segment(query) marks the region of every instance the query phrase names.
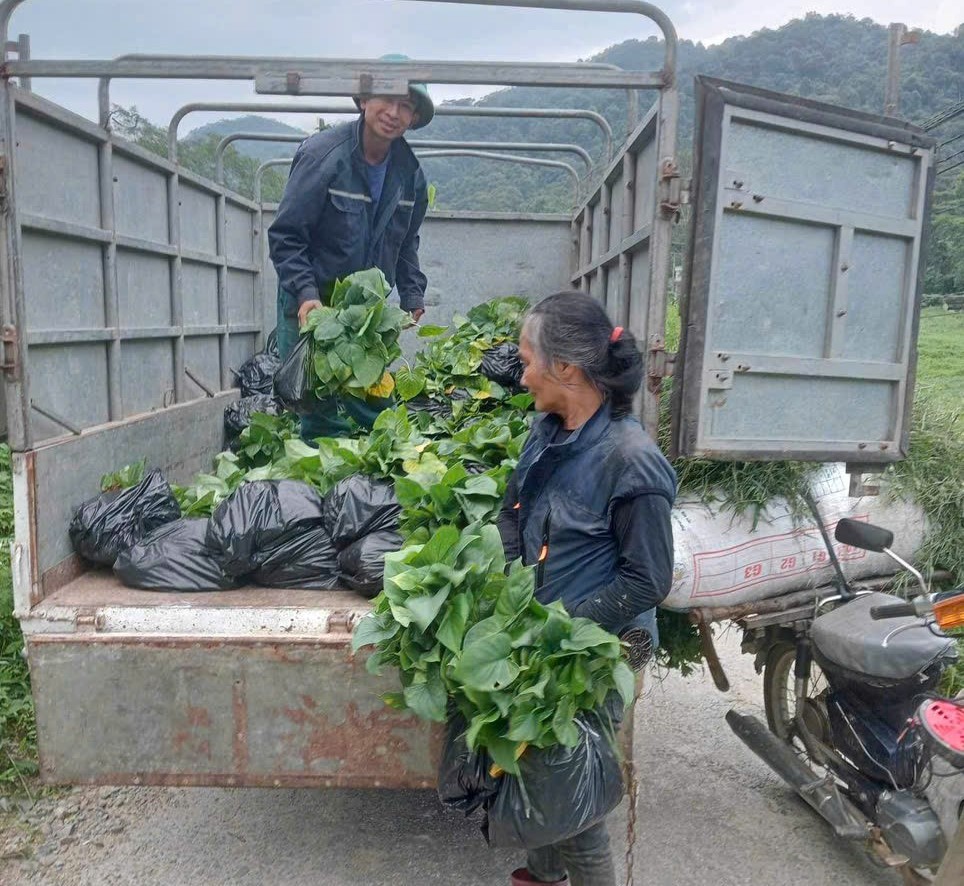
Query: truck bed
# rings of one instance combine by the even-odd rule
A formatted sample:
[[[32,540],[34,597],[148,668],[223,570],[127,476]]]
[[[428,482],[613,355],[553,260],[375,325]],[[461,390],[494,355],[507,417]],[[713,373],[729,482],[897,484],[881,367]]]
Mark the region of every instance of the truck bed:
[[[90,569],[50,593],[32,607],[26,621],[43,633],[75,631],[89,635],[129,634],[219,637],[326,638],[346,646],[353,627],[371,608],[370,600],[350,590],[295,590],[247,586],[234,590],[209,592],[145,591],[124,586],[108,569]]]
[[[92,569],[71,581],[45,598],[38,606],[46,605],[79,607],[104,606],[219,608],[253,607],[306,609],[367,610],[371,608],[370,600],[350,590],[300,590],[268,588],[248,584],[235,590],[209,592],[149,591],[130,588],[121,583],[111,571],[104,569]]]

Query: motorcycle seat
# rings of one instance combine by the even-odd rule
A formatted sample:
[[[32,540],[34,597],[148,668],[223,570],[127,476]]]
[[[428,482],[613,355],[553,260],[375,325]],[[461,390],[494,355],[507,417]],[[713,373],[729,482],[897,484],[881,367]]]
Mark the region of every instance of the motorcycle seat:
[[[956,644],[953,638],[936,636],[919,618],[912,616],[874,620],[870,617],[870,607],[894,603],[895,597],[882,593],[871,593],[845,603],[815,619],[811,628],[811,639],[817,651],[830,662],[854,672],[877,678],[899,680],[909,679],[943,656],[956,657]],[[886,647],[882,645],[887,635],[905,624],[915,626],[892,637]]]

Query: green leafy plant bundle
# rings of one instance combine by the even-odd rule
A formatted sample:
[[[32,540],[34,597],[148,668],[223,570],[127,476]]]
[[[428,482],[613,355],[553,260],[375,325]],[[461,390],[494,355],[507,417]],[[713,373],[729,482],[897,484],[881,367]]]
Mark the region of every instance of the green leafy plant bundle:
[[[401,330],[409,320],[409,314],[386,300],[390,288],[384,275],[378,268],[353,273],[335,284],[328,305],[315,309],[308,314],[303,332],[311,333],[312,346],[310,368],[315,395],[322,399],[337,394],[346,394],[360,398],[389,396],[394,389],[394,380],[387,368],[402,355],[398,343]]]
[[[589,620],[569,616],[560,602],[543,605],[533,597],[534,571],[517,561],[507,567],[498,529],[476,523],[460,531],[452,525],[439,528],[425,544],[413,545],[386,556],[384,591],[375,599],[373,611],[354,628],[353,649],[375,646],[366,666],[375,674],[387,665],[398,669],[403,691],[385,695],[386,704],[436,722],[444,722],[453,704],[469,724],[466,736],[470,749],[484,748],[503,771],[519,774],[518,760],[527,747],[574,746],[579,739],[574,719],[578,713],[598,709],[614,691],[627,706],[634,696],[635,676],[624,659],[619,639]]]

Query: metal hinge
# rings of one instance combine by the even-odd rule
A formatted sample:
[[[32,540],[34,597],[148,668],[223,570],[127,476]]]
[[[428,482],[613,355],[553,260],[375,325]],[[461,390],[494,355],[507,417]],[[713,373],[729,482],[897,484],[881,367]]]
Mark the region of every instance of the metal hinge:
[[[659,201],[660,209],[666,214],[678,217],[682,206],[690,203],[690,181],[680,178],[678,165],[671,159],[665,159],[661,165],[659,183]]]
[[[76,628],[80,631],[100,631],[104,629],[106,622],[104,614],[94,611],[82,611],[77,613],[74,620]]]
[[[6,373],[14,380],[19,376],[20,365],[17,329],[14,325],[5,324],[0,329],[0,344],[2,344],[2,358],[0,358],[0,370]]]
[[[665,351],[665,342],[658,337],[652,340],[648,353],[649,359],[648,363],[649,367],[649,389],[655,393],[661,388],[662,379],[673,375],[675,369],[676,353]]]

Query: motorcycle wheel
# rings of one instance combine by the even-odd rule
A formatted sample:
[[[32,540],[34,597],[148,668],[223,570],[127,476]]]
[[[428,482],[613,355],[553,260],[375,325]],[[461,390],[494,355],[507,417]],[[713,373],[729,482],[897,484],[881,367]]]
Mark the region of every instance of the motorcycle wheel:
[[[795,682],[793,673],[796,654],[796,646],[790,641],[780,641],[772,646],[767,656],[763,674],[764,704],[768,727],[777,736],[791,746],[802,759],[822,774],[823,769],[811,757],[805,747],[794,719],[796,700]],[[832,745],[829,721],[821,696],[827,687],[826,679],[817,665],[813,664],[805,703],[804,720],[810,734],[819,741]]]

